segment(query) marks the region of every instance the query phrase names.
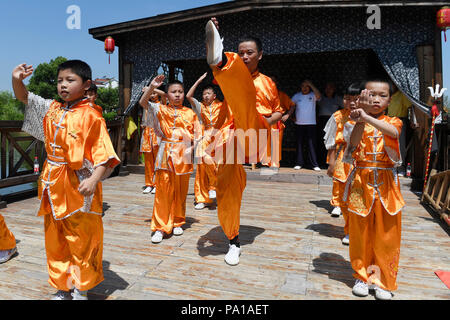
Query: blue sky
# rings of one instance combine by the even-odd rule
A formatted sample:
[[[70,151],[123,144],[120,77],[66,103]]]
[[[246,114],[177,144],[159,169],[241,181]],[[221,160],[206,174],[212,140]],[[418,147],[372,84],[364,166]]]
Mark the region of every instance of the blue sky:
[[[28,63],[36,67],[39,63],[47,62],[58,56],[63,56],[69,59],[82,59],[91,65],[94,78],[106,76],[118,78],[118,62],[117,47],[111,58],[111,64],[108,64],[108,57],[103,48],[103,43],[94,39],[88,32],[89,28],[97,27],[187,9],[225,2],[226,0],[132,0],[127,1],[85,0],[2,0],[0,15],[1,44],[0,57],[0,91],[5,90],[11,91],[11,70],[20,63]],[[448,41],[443,43],[444,85],[450,88],[450,29],[447,33]],[[70,5],[78,5],[81,10],[81,28],[70,30],[66,27],[66,22],[70,15],[66,11]]]

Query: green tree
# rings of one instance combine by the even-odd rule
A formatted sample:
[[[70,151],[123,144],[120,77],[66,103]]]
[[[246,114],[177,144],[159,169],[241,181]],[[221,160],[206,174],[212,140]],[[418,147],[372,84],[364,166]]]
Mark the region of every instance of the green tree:
[[[13,94],[7,91],[0,91],[0,120],[24,120],[24,110],[25,106],[13,96]]]
[[[32,75],[29,82],[28,90],[46,99],[58,99],[57,86],[57,69],[59,65],[68,60],[65,58],[60,56],[52,60],[48,63],[42,63],[37,66]]]
[[[104,112],[103,113],[105,120],[113,120],[117,115],[117,111],[119,103],[119,92],[118,88],[98,88],[98,97],[96,101],[96,104],[102,107]]]
[[[450,100],[448,95],[444,95],[443,98],[443,102],[444,110],[445,110],[447,114],[448,113],[450,112]]]

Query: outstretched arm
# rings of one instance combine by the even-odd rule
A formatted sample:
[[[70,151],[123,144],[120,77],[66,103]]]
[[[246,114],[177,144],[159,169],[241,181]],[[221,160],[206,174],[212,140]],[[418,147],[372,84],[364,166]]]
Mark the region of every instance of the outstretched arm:
[[[190,89],[186,95],[186,99],[188,100],[192,107],[193,106],[194,108],[194,101],[193,99],[195,91],[200,83],[206,78],[207,74],[207,72],[205,72],[194,84]]]
[[[12,76],[12,84],[15,97],[26,105],[28,104],[28,91],[23,81],[25,79],[32,74],[34,70],[32,66],[27,66],[25,63],[20,65],[13,69]]]
[[[149,104],[150,96],[154,91],[154,90],[162,85],[165,78],[165,76],[163,75],[159,75],[155,77],[147,88],[139,101],[139,103],[143,108],[147,109]]]

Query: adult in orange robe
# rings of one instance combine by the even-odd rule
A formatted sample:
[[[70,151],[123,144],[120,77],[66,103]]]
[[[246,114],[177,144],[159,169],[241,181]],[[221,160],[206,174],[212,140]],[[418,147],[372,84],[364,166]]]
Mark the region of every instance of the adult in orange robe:
[[[183,233],[181,226],[185,224],[186,199],[189,185],[189,177],[193,170],[193,163],[191,153],[186,152],[191,148],[195,133],[201,135],[201,128],[196,114],[189,108],[182,105],[184,98],[184,88],[180,82],[169,83],[167,89],[167,97],[170,105],[156,104],[149,102],[149,97],[156,88],[162,85],[165,77],[161,75],[154,78],[140,100],[140,105],[149,110],[151,124],[156,134],[161,140],[155,164],[155,172],[156,191],[150,230],[154,231],[151,242],[158,243],[162,241],[164,233],[178,235]]]
[[[227,110],[224,110],[223,103],[218,100],[214,87],[210,84],[202,88],[202,103],[194,98],[194,93],[198,86],[206,77],[208,73],[204,73],[194,84],[188,92],[186,96],[197,116],[200,120],[205,137],[205,141],[202,147],[212,149],[211,153],[211,157],[215,156],[212,144],[214,144],[214,135],[220,128],[223,124],[227,115]],[[200,210],[213,203],[216,196],[217,164],[212,161],[208,163],[206,159],[201,158],[197,164],[194,188],[195,200],[195,209]]]
[[[44,99],[28,91],[23,83],[23,79],[32,74],[33,68],[24,64],[15,68],[13,72],[13,87],[16,97],[27,105],[22,130],[44,142],[47,156],[38,184],[38,197],[40,201],[39,216],[44,216],[46,254],[50,284],[59,290],[55,299],[66,299],[70,289],[74,289],[73,299],[87,299],[87,291],[103,281],[102,259],[103,239],[103,230],[102,219],[103,209],[101,180],[106,178],[120,161],[115,152],[99,107],[92,104],[85,96],[85,92],[90,87],[91,69],[87,64],[79,60],[69,60],[58,66],[58,94],[65,103]]]
[[[13,234],[8,228],[4,220],[4,218],[0,213],[0,264],[4,263],[10,259],[17,251],[15,238]]]
[[[245,39],[239,43],[238,54],[229,52],[223,53],[223,46],[216,28],[218,24],[217,19],[213,18],[207,23],[206,30],[207,61],[211,68],[215,79],[219,85],[224,95],[226,105],[229,109],[229,116],[220,131],[220,138],[225,144],[225,162],[219,164],[216,189],[219,221],[225,234],[230,241],[228,252],[225,257],[226,264],[235,265],[239,263],[240,247],[239,241],[240,211],[242,196],[246,183],[246,175],[240,160],[243,154],[245,163],[256,163],[257,156],[270,156],[270,143],[266,140],[265,144],[260,138],[260,132],[263,140],[270,134],[271,126],[277,123],[281,118],[282,114],[276,86],[272,80],[258,71],[258,64],[262,57],[262,46],[259,40],[255,38]],[[239,132],[250,133],[247,137]]]
[[[350,116],[356,123],[351,135],[350,140],[344,156],[345,161],[355,160],[355,167],[348,180],[344,197],[348,202],[350,238],[350,260],[357,280],[353,289],[354,294],[360,296],[367,296],[369,287],[373,284],[376,291],[376,298],[385,300],[393,298],[391,291],[398,289],[396,281],[399,261],[401,233],[401,210],[405,204],[400,191],[400,184],[396,169],[401,163],[399,147],[399,138],[403,122],[398,118],[385,116],[384,112],[389,105],[391,90],[389,82],[377,80],[367,81],[358,101],[359,108],[351,111]]]
[[[343,100],[344,108],[335,112],[328,121],[325,126],[324,144],[328,152],[327,162],[329,165],[327,172],[328,175],[333,178],[332,198],[330,203],[334,208],[331,213],[332,216],[338,216],[342,213],[345,221],[344,230],[345,236],[342,240],[343,244],[349,244],[349,239],[348,214],[346,204],[343,200],[346,182],[350,174],[353,169],[353,165],[342,161],[345,149],[349,140],[354,123],[349,117],[350,111],[356,108],[356,100],[361,90],[359,84],[355,83],[347,87]]]

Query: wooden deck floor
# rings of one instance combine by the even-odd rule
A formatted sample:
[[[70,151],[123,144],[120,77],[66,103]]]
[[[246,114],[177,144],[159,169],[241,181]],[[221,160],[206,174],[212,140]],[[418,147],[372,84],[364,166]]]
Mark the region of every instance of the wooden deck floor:
[[[154,195],[142,195],[143,174],[131,174],[108,179],[104,184],[104,250],[103,261],[105,281],[89,292],[91,299],[237,299],[345,299],[374,300],[373,296],[359,298],[352,295],[351,290],[354,281],[349,260],[348,247],[341,244],[343,233],[343,218],[333,218],[328,214],[331,185],[249,180],[244,194],[241,215],[241,263],[231,268],[223,261],[227,248],[227,241],[218,224],[217,211],[208,209],[198,211],[193,209],[193,177],[187,200],[187,224],[183,236],[173,236],[156,245],[151,243],[150,224]],[[446,226],[424,209],[413,192],[402,190],[407,206],[403,213],[403,227],[398,286],[394,299],[450,299],[450,291],[433,272],[439,269],[450,270],[449,232]],[[0,265],[0,299],[47,299],[56,291],[47,282],[44,242],[43,218],[36,216],[38,205],[37,198],[32,198],[8,204],[2,211],[8,226],[16,236],[19,254],[7,263]]]

